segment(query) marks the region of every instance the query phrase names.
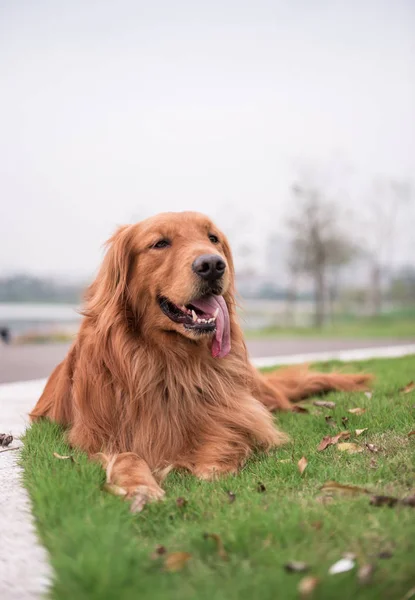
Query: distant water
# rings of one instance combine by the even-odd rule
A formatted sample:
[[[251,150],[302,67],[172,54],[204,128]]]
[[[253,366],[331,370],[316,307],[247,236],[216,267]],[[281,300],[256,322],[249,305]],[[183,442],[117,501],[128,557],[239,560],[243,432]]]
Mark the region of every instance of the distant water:
[[[78,328],[81,318],[79,314],[80,306],[68,304],[0,303],[0,326],[8,326],[13,335],[29,332],[38,332],[53,331],[58,332],[67,331],[74,332]],[[242,310],[240,314],[240,321],[244,330],[258,329],[284,323],[286,305],[284,301],[278,300],[244,300],[242,304]],[[297,325],[303,325],[307,323],[312,310],[312,304],[308,302],[299,302],[298,306]]]
[[[66,304],[4,303],[0,303],[0,326],[6,326],[10,328],[12,335],[19,334],[30,331],[66,329],[74,330],[79,324],[81,317],[79,314],[80,307],[76,305]]]

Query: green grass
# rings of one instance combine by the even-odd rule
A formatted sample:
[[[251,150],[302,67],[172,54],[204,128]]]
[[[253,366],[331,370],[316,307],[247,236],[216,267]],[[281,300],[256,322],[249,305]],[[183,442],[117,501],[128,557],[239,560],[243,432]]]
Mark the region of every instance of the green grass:
[[[257,330],[246,331],[246,335],[249,339],[264,337],[283,337],[302,336],[306,337],[339,338],[404,338],[409,339],[415,337],[415,316],[394,316],[382,315],[384,316],[369,318],[358,318],[342,319],[335,322],[320,329],[313,327],[268,327],[263,329]]]
[[[51,591],[51,598],[78,600],[151,598],[173,600],[293,599],[298,597],[297,586],[303,574],[287,574],[282,566],[289,560],[305,561],[311,565],[311,573],[321,580],[314,597],[320,600],[381,599],[400,599],[415,585],[415,513],[413,508],[402,506],[391,508],[370,506],[368,496],[340,497],[327,504],[318,502],[320,485],[329,480],[367,487],[377,493],[404,496],[414,492],[415,436],[408,437],[408,432],[414,429],[415,393],[401,394],[398,389],[415,377],[415,356],[391,360],[376,360],[346,365],[327,363],[318,367],[325,369],[365,370],[375,373],[377,378],[371,400],[363,394],[338,393],[329,395],[337,404],[335,410],[319,409],[310,404],[310,414],[280,414],[277,419],[281,428],[290,433],[293,442],[267,456],[255,456],[239,474],[214,483],[201,482],[184,473],[170,474],[164,485],[168,495],[164,502],[148,506],[139,514],[131,514],[127,503],[102,491],[103,472],[80,452],[74,452],[76,462],[56,459],[52,453],[69,454],[60,428],[50,423],[37,423],[27,431],[22,456],[25,483],[32,499],[39,534],[50,554],[55,574]],[[368,428],[366,434],[350,440],[363,445],[368,441],[380,447],[380,453],[343,454],[334,446],[317,453],[316,446],[325,435],[333,435],[343,429],[341,418],[348,415],[348,430]],[[358,583],[356,571],[330,576],[327,569],[346,552],[356,553],[358,566],[368,563],[377,565],[372,581],[367,587]],[[180,572],[166,572],[163,567],[164,557],[151,558],[157,544],[165,546],[168,552],[185,551],[192,557]],[[213,539],[204,539],[204,532],[220,534],[229,559],[220,558]],[[309,464],[302,477],[297,468],[297,461],[305,455]],[[360,416],[348,413],[347,408],[367,407],[366,413]],[[328,426],[324,417],[331,414],[338,425],[335,429]],[[376,556],[386,550],[393,554],[388,560]],[[186,498],[187,504],[180,508],[176,502],[178,497]],[[229,503],[228,489],[235,493],[235,502]],[[265,484],[265,492],[258,492],[258,482]]]

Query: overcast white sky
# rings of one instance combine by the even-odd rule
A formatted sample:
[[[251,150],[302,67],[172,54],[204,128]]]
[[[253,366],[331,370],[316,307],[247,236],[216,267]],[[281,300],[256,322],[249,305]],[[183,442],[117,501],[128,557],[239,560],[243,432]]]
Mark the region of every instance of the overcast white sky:
[[[214,0],[207,2],[159,0],[68,1],[1,0],[0,5],[0,274],[14,270],[82,277],[94,270],[101,256],[101,245],[116,225],[163,210],[201,210],[217,218],[225,229],[231,229],[237,210],[253,215],[249,225],[251,239],[264,239],[264,233],[281,227],[292,201],[288,192],[298,160],[323,166],[340,162],[355,181],[351,203],[362,202],[363,188],[377,175],[407,179],[415,174],[415,3],[411,0],[314,0],[270,1]],[[408,242],[401,257],[410,258]]]

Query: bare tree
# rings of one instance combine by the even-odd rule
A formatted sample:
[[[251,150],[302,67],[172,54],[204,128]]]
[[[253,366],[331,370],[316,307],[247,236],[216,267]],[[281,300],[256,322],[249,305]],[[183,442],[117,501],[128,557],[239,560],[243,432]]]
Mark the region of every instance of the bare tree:
[[[403,230],[399,226],[399,217],[403,216],[403,209],[410,204],[413,195],[411,186],[407,181],[377,180],[372,184],[372,200],[368,202],[366,220],[363,224],[364,228],[363,244],[369,263],[370,274],[369,291],[369,302],[372,315],[379,315],[382,311],[384,275],[388,264],[392,264],[392,256],[397,244],[397,232]]]
[[[349,262],[354,255],[356,248],[349,236],[341,227],[342,215],[340,207],[336,204],[327,200],[318,188],[310,186],[295,184],[292,189],[296,202],[295,212],[288,222],[291,240],[291,249],[290,264],[295,266],[295,273],[301,272],[309,274],[312,278],[314,286],[315,309],[314,322],[316,327],[322,327],[326,320],[329,301],[329,274]]]

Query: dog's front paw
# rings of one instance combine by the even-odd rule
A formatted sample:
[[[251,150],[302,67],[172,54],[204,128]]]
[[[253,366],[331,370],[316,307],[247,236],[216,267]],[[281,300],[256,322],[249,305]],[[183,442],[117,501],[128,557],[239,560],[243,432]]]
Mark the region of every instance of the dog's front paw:
[[[141,512],[146,504],[152,502],[159,501],[163,499],[166,493],[160,487],[143,485],[140,485],[135,488],[134,493],[128,494],[128,498],[131,499],[131,506],[130,510],[134,513]]]

